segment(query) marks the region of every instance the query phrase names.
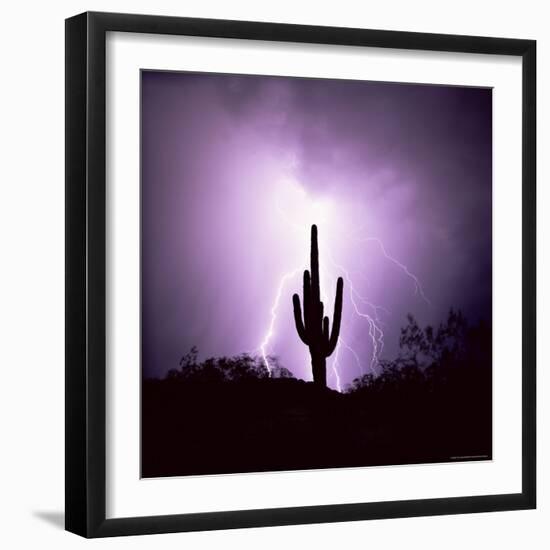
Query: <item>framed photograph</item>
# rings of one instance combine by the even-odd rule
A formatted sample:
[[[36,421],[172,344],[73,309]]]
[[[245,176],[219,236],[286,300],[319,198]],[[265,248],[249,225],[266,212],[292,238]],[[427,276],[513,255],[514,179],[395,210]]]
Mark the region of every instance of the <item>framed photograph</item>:
[[[526,509],[535,508],[535,104],[536,44],[529,40],[86,12],[66,21],[66,529],[80,535],[94,537]]]

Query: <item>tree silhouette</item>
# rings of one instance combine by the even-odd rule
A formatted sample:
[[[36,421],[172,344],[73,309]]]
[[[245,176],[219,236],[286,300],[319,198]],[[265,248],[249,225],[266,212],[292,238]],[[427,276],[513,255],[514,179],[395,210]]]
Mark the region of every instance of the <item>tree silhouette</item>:
[[[452,378],[453,390],[458,387],[458,377],[461,384],[473,386],[481,382],[485,386],[491,383],[487,377],[490,373],[491,357],[491,333],[489,328],[484,322],[476,326],[469,326],[462,312],[451,309],[446,320],[435,329],[431,326],[421,328],[412,314],[407,315],[407,325],[401,328],[399,343],[400,352],[393,360],[383,359],[379,361],[380,371],[378,375],[367,374],[353,380],[347,389],[348,393],[359,392],[365,389],[374,389],[387,391],[398,386],[406,387],[409,391],[413,385],[413,381],[422,380],[424,387],[433,389],[447,383]]]
[[[303,317],[298,293],[293,295],[294,318],[298,334],[303,343],[309,347],[311,358],[313,378],[315,384],[321,387],[326,388],[326,358],[332,354],[338,342],[342,314],[343,280],[340,276],[337,282],[332,331],[329,331],[329,317],[324,315],[324,305],[320,298],[319,259],[317,232],[317,225],[311,225],[311,272],[305,269],[303,280]]]

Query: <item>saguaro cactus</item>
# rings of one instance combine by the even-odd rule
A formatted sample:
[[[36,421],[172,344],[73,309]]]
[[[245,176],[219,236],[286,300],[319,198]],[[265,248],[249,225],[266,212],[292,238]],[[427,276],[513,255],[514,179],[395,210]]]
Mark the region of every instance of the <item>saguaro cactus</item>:
[[[339,277],[337,283],[333,318],[332,331],[329,331],[329,318],[324,315],[324,305],[320,298],[319,259],[317,231],[317,225],[311,225],[311,272],[305,269],[303,279],[303,317],[298,293],[293,295],[294,318],[298,334],[303,343],[309,347],[311,358],[313,378],[315,384],[322,387],[326,387],[326,358],[332,354],[338,343],[341,321],[343,297],[343,279]]]

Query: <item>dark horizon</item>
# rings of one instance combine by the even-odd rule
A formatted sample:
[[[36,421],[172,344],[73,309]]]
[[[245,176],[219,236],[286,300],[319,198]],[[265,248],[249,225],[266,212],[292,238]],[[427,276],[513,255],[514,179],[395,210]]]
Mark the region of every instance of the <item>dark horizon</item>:
[[[383,361],[380,373],[356,379],[343,393],[324,387],[314,375],[314,383],[296,379],[284,368],[275,367],[269,377],[259,361],[249,357],[221,358],[200,362],[195,352],[183,359],[180,370],[173,369],[164,380],[145,379],[142,388],[142,477],[153,477],[313,469],[463,461],[491,460],[492,454],[492,360],[491,329],[486,326],[468,328],[462,315],[453,311],[439,331],[421,330],[411,318],[402,334],[400,345],[401,357],[393,361]]]

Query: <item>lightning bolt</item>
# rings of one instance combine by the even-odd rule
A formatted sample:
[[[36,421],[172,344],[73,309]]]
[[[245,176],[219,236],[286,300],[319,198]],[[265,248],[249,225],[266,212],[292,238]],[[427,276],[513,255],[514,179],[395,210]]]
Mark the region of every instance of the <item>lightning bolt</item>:
[[[390,261],[400,268],[414,283],[415,287],[415,294],[419,294],[428,305],[432,305],[425,295],[421,284],[418,278],[412,273],[411,273],[407,267],[389,254],[380,239],[373,237],[368,237],[359,242],[376,242],[379,246],[381,250],[383,255]]]
[[[358,355],[352,347],[350,346],[340,337],[339,340],[339,345],[343,346],[344,347],[351,353],[355,360],[360,373],[363,376],[364,372],[363,366]]]
[[[335,262],[329,250],[327,256],[331,265],[340,273],[344,274],[349,292],[349,298],[355,315],[367,324],[367,328],[372,350],[369,363],[369,369],[374,375],[378,374],[376,368],[384,348],[384,340],[383,323],[380,313],[391,314],[387,309],[370,301],[358,291],[353,281],[349,270]],[[270,320],[269,325],[258,348],[261,353],[264,365],[270,377],[272,374],[272,366],[269,361],[268,349],[272,340],[277,319],[277,314],[284,289],[288,282],[302,270],[297,268],[283,274],[280,279],[270,311]],[[407,277],[413,281],[415,295],[419,295],[429,306],[430,303],[417,276],[409,270],[407,266],[388,253],[387,249],[379,238],[371,237],[359,239],[357,244],[372,242],[377,244],[383,256],[401,270]],[[364,373],[363,366],[358,354],[347,342],[340,337],[336,348],[331,366],[335,381],[336,388],[340,393],[342,389],[340,372],[341,348],[346,349],[353,357],[362,376]],[[284,223],[291,227],[293,231],[303,232],[305,227],[292,221],[280,204],[276,202],[276,208]],[[335,280],[335,276],[328,274],[328,280]],[[364,229],[354,231],[355,235]],[[300,189],[302,196],[306,192]],[[329,303],[324,295],[325,303]]]
[[[277,312],[285,284],[299,272],[299,268],[295,270],[285,273],[280,280],[273,304],[271,308],[271,318],[269,326],[258,349],[260,350],[264,364],[270,377],[272,374],[272,368],[269,362],[267,348],[273,336],[275,323],[276,322]]]
[[[335,377],[336,383],[336,388],[338,392],[342,392],[341,382],[338,369],[339,363],[338,364],[339,359],[340,345],[341,341],[339,337],[337,346],[334,353],[334,359],[332,363],[332,369]]]
[[[348,270],[335,262],[329,253],[329,260],[337,269],[344,273],[345,278],[348,284],[350,300],[353,306],[356,315],[366,320],[368,327],[368,331],[372,346],[372,354],[369,366],[372,372],[376,374],[375,366],[377,365],[379,357],[383,350],[384,344],[384,334],[379,325],[378,314],[378,310],[385,309],[371,303],[360,295],[356,290]],[[365,311],[361,311],[357,303],[356,296],[374,310],[374,317],[370,315]],[[353,353],[357,355],[355,351]]]

